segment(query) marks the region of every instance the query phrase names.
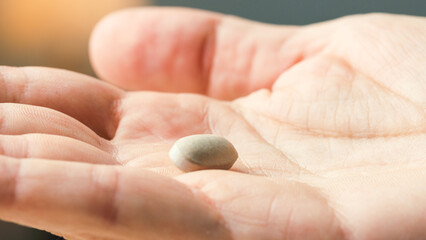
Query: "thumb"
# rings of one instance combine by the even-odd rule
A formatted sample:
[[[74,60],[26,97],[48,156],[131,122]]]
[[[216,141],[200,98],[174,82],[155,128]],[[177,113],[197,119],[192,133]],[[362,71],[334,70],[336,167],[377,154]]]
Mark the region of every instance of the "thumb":
[[[188,92],[204,94],[221,99],[232,99],[244,95],[261,88],[270,88],[278,76],[300,59],[300,51],[293,47],[286,47],[286,40],[297,31],[298,27],[275,26],[252,22],[234,17],[198,10],[174,8],[150,8],[127,9],[108,16],[99,23],[93,32],[90,45],[90,55],[94,69],[102,78],[126,89],[133,90],[150,90],[172,92]]]

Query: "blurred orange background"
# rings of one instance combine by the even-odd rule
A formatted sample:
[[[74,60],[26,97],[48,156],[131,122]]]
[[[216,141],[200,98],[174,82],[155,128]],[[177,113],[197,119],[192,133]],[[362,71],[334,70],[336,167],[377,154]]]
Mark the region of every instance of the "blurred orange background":
[[[89,62],[88,55],[88,43],[91,31],[97,22],[104,16],[109,13],[118,9],[135,6],[139,6],[148,4],[148,0],[0,0],[0,65],[39,65],[53,67],[62,68],[93,75]]]

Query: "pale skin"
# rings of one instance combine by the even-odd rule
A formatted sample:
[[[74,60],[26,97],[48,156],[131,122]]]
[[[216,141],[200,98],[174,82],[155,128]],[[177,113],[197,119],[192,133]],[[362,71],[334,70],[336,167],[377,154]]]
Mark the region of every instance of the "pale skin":
[[[95,28],[90,45],[91,60],[97,73],[110,84],[77,73],[45,68],[0,68],[0,219],[46,230],[72,240],[181,239],[419,239],[426,236],[426,18],[378,14],[352,16],[302,27],[268,25],[213,13],[173,8],[146,8],[122,11],[106,18]],[[235,145],[240,157],[230,171],[212,170],[183,173],[173,166],[168,157],[168,150],[180,136],[208,133],[224,136]]]

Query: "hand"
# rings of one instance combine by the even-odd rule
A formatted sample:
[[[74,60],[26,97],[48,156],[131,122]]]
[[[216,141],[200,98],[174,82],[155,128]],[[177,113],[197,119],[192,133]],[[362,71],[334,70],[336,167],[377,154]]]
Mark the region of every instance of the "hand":
[[[91,57],[96,70],[102,78],[126,89],[200,93],[206,95],[162,93],[143,91],[126,92],[105,83],[71,72],[41,68],[1,68],[0,95],[0,219],[47,230],[70,239],[340,239],[417,239],[426,237],[426,125],[425,118],[426,96],[426,18],[380,14],[353,16],[304,27],[273,26],[251,22],[233,17],[193,10],[148,8],[123,11],[108,17],[97,26],[91,42]],[[212,133],[224,136],[234,144],[241,157],[230,171],[212,170],[182,173],[172,165],[167,155],[174,141],[183,136],[199,133]]]

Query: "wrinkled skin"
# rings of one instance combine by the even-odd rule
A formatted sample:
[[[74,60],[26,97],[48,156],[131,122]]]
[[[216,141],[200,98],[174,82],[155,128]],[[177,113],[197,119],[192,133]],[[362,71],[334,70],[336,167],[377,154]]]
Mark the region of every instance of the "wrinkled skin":
[[[90,47],[92,63],[101,78],[129,91],[76,73],[44,68],[0,68],[0,91],[0,218],[53,232],[72,240],[89,239],[396,239],[426,239],[426,18],[380,14],[351,16],[323,23],[300,27],[268,25],[208,12],[180,9],[145,8],[122,11],[105,18],[94,31]],[[224,136],[235,145],[241,157],[230,171],[212,170],[182,173],[168,160],[168,150],[179,137],[202,132]]]

